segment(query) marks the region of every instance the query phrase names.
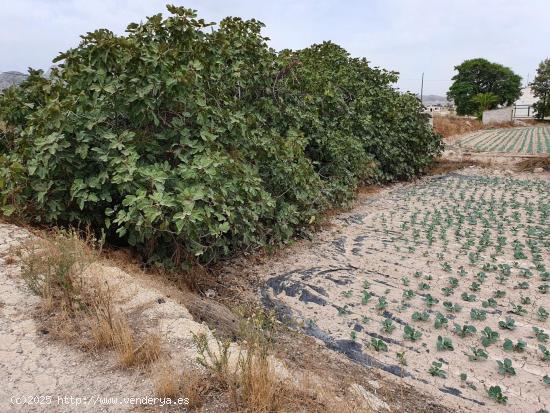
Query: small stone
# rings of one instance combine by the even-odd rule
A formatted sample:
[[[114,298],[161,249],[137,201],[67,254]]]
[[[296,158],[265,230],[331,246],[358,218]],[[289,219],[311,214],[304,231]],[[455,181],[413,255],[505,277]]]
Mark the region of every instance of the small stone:
[[[538,168],[534,168],[533,172],[536,173],[543,173],[544,171],[545,170],[541,167],[536,167]]]
[[[216,296],[216,292],[212,289],[208,289],[205,293],[205,296],[208,298],[214,298]]]

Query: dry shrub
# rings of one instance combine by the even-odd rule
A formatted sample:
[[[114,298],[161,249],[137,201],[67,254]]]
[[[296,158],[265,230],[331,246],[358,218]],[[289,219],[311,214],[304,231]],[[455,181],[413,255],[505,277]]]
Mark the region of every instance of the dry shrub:
[[[154,368],[153,382],[155,395],[160,398],[168,398],[175,399],[183,397],[188,399],[188,404],[185,406],[189,409],[196,409],[203,405],[204,401],[204,396],[211,388],[212,383],[204,373],[196,369],[186,369],[180,375],[167,360],[161,360]]]
[[[155,361],[159,359],[159,358],[162,353],[162,341],[159,335],[154,333],[148,333],[138,346],[134,350],[134,361],[129,365],[148,365]]]
[[[31,290],[42,298],[41,302],[43,311],[46,315],[46,324],[49,331],[53,332],[53,336],[68,342],[75,342],[87,349],[115,349],[120,362],[125,367],[149,364],[158,359],[161,353],[161,340],[158,334],[147,334],[139,342],[125,315],[115,305],[115,295],[108,283],[91,266],[98,258],[100,251],[97,241],[87,234],[83,239],[76,231],[55,231],[46,239],[34,237],[26,241],[18,250],[18,254],[21,258],[21,275]]]
[[[161,340],[159,334],[147,334],[138,345],[136,341],[136,335],[128,322],[126,317],[119,311],[113,311],[111,306],[112,302],[107,300],[108,307],[93,307],[91,315],[93,321],[90,326],[92,338],[91,344],[93,348],[104,348],[113,349],[116,351],[120,364],[125,367],[149,365],[160,357],[162,350]]]
[[[78,342],[82,339],[82,328],[86,321],[88,305],[84,296],[83,279],[83,274],[97,258],[98,251],[97,244],[93,238],[88,236],[82,240],[75,231],[52,231],[47,240],[33,236],[25,241],[15,251],[20,258],[21,268],[21,275],[30,290],[41,297],[42,320],[44,329],[51,333],[52,337],[69,343]]]
[[[550,171],[550,156],[544,156],[540,157],[527,158],[519,162],[514,166],[517,171],[526,171],[533,170],[536,168],[542,168],[543,170]]]
[[[90,286],[88,298],[89,298],[91,319],[89,319],[90,323],[91,341],[89,345],[92,348],[97,349],[114,347],[115,337],[124,334],[119,331],[128,329],[126,320],[122,318],[121,314],[114,309],[113,293],[109,285],[96,279]]]
[[[485,128],[481,121],[471,118],[467,118],[455,116],[436,116],[433,117],[433,126],[434,130],[442,135],[446,138],[456,135],[473,132]]]
[[[244,403],[251,411],[258,412],[263,412],[280,411],[283,404],[283,400],[285,384],[278,379],[274,370],[269,361],[269,359],[253,351],[247,351],[245,356],[241,359],[240,374],[241,396]]]
[[[268,358],[272,341],[271,335],[275,320],[274,316],[267,317],[261,312],[257,312],[243,323],[241,335],[245,344],[245,351],[240,354],[239,361],[238,381],[240,382],[242,403],[251,411],[260,412],[280,411],[283,405],[283,398],[287,384],[278,378],[276,373]]]
[[[444,138],[448,138],[485,129],[508,128],[522,126],[534,125],[537,123],[531,120],[530,120],[504,122],[485,125],[478,119],[458,116],[441,116],[435,115],[433,118],[433,126],[434,130],[441,134]]]
[[[270,360],[274,320],[273,316],[266,317],[262,312],[257,312],[244,322],[240,336],[243,338],[237,358],[231,357],[229,342],[216,339],[210,342],[204,334],[195,335],[195,341],[199,355],[197,359],[210,372],[210,376],[213,383],[212,388],[217,388],[226,392],[232,410],[244,412],[276,412],[299,411],[318,411],[319,403],[314,395],[288,381],[280,378]]]
[[[73,315],[75,311],[81,310],[84,304],[82,300],[82,288],[83,272],[97,259],[97,251],[94,247],[95,242],[91,236],[82,241],[75,231],[62,232],[57,231],[52,233],[48,240],[33,237],[22,244],[18,251],[21,261],[21,274],[31,291],[51,302],[52,306],[57,307]]]
[[[135,344],[133,331],[128,324],[125,318],[121,317],[116,317],[111,334],[112,346],[116,351],[119,361],[122,366],[127,367],[134,365],[136,360],[135,352],[136,348]]]
[[[156,373],[153,379],[154,391],[156,396],[160,398],[170,398],[174,399],[179,397],[181,393],[180,382],[178,375],[174,369],[167,361],[164,361],[155,366]]]
[[[272,368],[267,357],[267,352],[257,346],[258,342],[251,342],[243,341],[243,348],[239,353],[237,363],[230,363],[229,342],[215,339],[213,346],[204,334],[195,335],[195,341],[199,354],[198,360],[200,364],[207,368],[211,374],[211,378],[214,383],[213,387],[226,391],[233,409],[237,411],[269,412],[280,411],[284,385],[277,377]]]
[[[441,158],[436,161],[428,168],[424,172],[429,175],[435,175],[446,174],[458,170],[474,166],[482,168],[490,167],[494,163],[490,160],[481,160],[477,159],[459,160],[452,160]]]
[[[211,384],[206,376],[202,373],[196,370],[185,370],[181,376],[181,394],[188,399],[189,403],[187,407],[191,409],[198,408],[204,403],[204,396],[211,388]]]

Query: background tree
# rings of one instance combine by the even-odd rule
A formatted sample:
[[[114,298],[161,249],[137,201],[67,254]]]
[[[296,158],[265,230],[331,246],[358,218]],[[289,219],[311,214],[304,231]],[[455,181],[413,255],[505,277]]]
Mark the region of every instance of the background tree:
[[[531,83],[531,87],[535,96],[540,100],[533,105],[537,113],[535,117],[542,119],[546,116],[550,115],[550,59],[546,59],[539,64],[536,75],[533,82]]]
[[[477,113],[479,104],[472,100],[473,97],[481,93],[491,93],[497,96],[498,100],[495,104],[510,105],[520,97],[521,93],[521,77],[515,73],[509,68],[499,64],[490,62],[482,58],[467,60],[454,68],[458,73],[452,78],[453,82],[447,94],[448,98],[454,100],[459,115],[472,115]]]
[[[498,103],[499,99],[496,95],[490,92],[485,93],[480,93],[476,95],[471,100],[478,105],[478,111],[477,115],[479,119],[482,119],[483,111],[491,109]]]

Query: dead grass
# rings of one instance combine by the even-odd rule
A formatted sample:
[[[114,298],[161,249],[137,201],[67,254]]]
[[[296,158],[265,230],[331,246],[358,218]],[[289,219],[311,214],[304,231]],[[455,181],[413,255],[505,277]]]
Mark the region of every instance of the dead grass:
[[[180,375],[168,360],[163,360],[155,365],[154,370],[153,383],[155,395],[160,398],[169,398],[173,399],[182,398],[186,398],[188,402],[186,406],[189,409],[196,409],[202,406],[205,401],[205,394],[211,389],[212,381],[202,372],[191,368],[185,369]]]
[[[16,258],[10,255],[9,255],[5,257],[4,256],[4,261],[5,265],[11,265],[16,263],[17,262]]]
[[[484,125],[479,119],[456,116],[436,116],[433,117],[433,126],[434,130],[442,135],[447,140],[454,137],[484,129],[507,128],[536,124],[536,122],[529,120],[525,120],[520,122],[505,122],[503,123]]]
[[[95,289],[98,294],[94,296],[94,302],[90,312],[90,329],[92,338],[90,341],[90,347],[97,349],[113,349],[116,351],[120,364],[125,367],[149,365],[160,357],[162,350],[161,340],[159,334],[147,334],[138,345],[136,341],[136,334],[129,324],[127,318],[119,311],[113,308],[113,304],[112,298],[109,294],[107,289]]]
[[[483,129],[485,127],[480,120],[455,116],[436,116],[433,117],[433,127],[435,131],[441,134],[444,138],[448,138],[452,136],[468,133]]]
[[[238,354],[232,353],[230,342],[208,337],[203,334],[195,336],[195,341],[199,355],[198,362],[209,371],[210,390],[215,389],[221,390],[228,400],[229,405],[232,411],[265,413],[270,412],[284,412],[297,411],[320,412],[329,411],[317,392],[311,388],[307,388],[289,379],[281,379],[281,372],[277,372],[273,363],[275,359],[270,356],[272,341],[271,333],[275,320],[272,315],[268,316],[259,311],[243,322]]]
[[[96,258],[96,250],[90,245],[94,242],[90,240],[82,241],[75,232],[53,232],[48,240],[34,237],[24,242],[17,252],[21,259],[21,275],[32,292],[40,296],[54,305],[59,306],[61,310],[72,314],[84,305],[81,301],[83,273]]]
[[[193,409],[201,407],[204,403],[205,394],[211,390],[211,384],[206,375],[196,370],[189,370],[184,371],[181,376],[181,394],[188,399],[188,408]]]
[[[154,366],[157,372],[153,379],[154,389],[155,395],[160,398],[172,398],[174,399],[179,397],[181,393],[180,383],[180,379],[171,364],[166,361],[164,361]]]
[[[486,161],[474,159],[466,160],[450,160],[442,158],[434,162],[425,172],[426,174],[431,175],[437,175],[449,173],[458,170],[473,166],[480,167],[490,167],[493,163],[489,160]]]
[[[41,322],[53,337],[88,350],[99,350],[110,349],[115,351],[122,366],[127,367],[148,365],[159,358],[162,351],[161,338],[156,334],[146,334],[139,340],[136,333],[121,310],[116,305],[115,292],[95,269],[93,265],[99,257],[101,249],[95,239],[87,234],[83,239],[76,231],[55,231],[48,234],[47,238],[32,237],[22,244],[17,253],[21,260],[21,274],[29,289],[41,297]]]
[[[519,162],[515,166],[516,171],[528,171],[533,170],[536,168],[541,168],[546,171],[550,171],[550,154],[549,156],[530,158],[525,159]]]

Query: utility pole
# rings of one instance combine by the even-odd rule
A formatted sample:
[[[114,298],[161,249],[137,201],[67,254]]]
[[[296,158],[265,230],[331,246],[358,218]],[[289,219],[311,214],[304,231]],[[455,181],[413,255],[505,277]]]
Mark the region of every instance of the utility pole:
[[[424,72],[422,72],[421,89],[420,98],[422,105],[423,103],[423,90],[424,76]]]

